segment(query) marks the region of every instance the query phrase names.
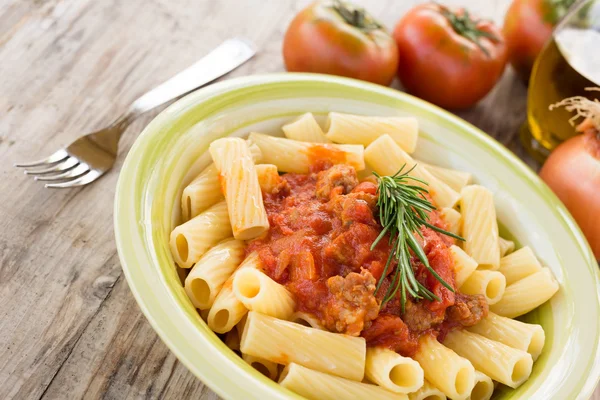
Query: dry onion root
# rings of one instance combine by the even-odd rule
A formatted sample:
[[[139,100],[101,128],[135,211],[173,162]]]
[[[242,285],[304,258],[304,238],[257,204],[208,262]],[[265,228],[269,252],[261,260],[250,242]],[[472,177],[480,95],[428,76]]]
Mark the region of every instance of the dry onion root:
[[[582,96],[574,96],[563,100],[550,106],[549,109],[552,110],[559,107],[563,107],[570,112],[576,111],[576,115],[569,119],[571,125],[575,126],[575,121],[579,118],[584,118],[584,121],[578,125],[576,129],[581,132],[593,127],[598,131],[600,131],[600,103],[597,99],[591,100]],[[587,91],[600,91],[600,87],[591,87],[584,89]]]
[[[540,176],[548,185],[566,206],[580,227],[587,239],[594,253],[596,258],[600,260],[600,189],[600,104],[598,100],[593,101],[581,96],[566,99],[552,106],[551,109],[556,107],[563,106],[569,111],[573,111],[577,113],[570,121],[573,126],[576,118],[586,118],[577,126],[577,130],[583,133],[564,142],[553,151],[540,171]],[[593,90],[600,91],[600,88],[587,88]]]

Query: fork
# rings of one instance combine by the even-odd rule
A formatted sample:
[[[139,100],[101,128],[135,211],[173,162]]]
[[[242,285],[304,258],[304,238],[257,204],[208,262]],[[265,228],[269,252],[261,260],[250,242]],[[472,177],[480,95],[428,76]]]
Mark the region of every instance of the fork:
[[[209,83],[233,70],[254,56],[255,52],[254,46],[247,40],[239,38],[227,40],[191,66],[138,98],[122,115],[106,128],[82,136],[64,148],[57,151],[46,158],[32,162],[15,164],[15,167],[25,168],[25,174],[33,176],[35,180],[46,182],[45,188],[69,188],[86,185],[96,180],[113,167],[117,157],[119,139],[131,122],[141,115]]]

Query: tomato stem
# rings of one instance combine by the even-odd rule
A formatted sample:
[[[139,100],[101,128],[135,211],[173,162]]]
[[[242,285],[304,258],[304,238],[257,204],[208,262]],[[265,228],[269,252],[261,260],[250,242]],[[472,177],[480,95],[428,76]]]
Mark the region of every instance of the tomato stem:
[[[467,10],[461,15],[455,13],[444,7],[441,7],[441,14],[449,21],[455,32],[466,38],[476,44],[486,56],[490,57],[489,51],[482,45],[480,39],[485,38],[489,39],[495,42],[499,42],[501,40],[490,32],[484,31],[477,27],[477,23],[478,21],[472,18]]]
[[[368,13],[367,13],[365,9],[357,7],[350,3],[339,0],[334,0],[331,8],[337,12],[344,20],[348,24],[367,33],[374,30],[382,29],[384,27]]]

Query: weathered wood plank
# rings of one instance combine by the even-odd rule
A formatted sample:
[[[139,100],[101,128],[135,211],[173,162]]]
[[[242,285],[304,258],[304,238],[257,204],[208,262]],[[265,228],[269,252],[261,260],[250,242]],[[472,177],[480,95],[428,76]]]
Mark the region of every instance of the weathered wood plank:
[[[106,125],[138,95],[187,66],[229,36],[247,36],[261,48],[258,56],[230,76],[283,71],[280,42],[290,19],[311,0],[254,0],[238,1],[156,0],[107,1],[78,0],[18,1],[4,0],[0,8],[0,113],[0,215],[0,360],[0,398],[218,398],[184,368],[160,341],[139,310],[122,275],[114,244],[112,228],[112,203],[118,171],[131,144],[152,115],[140,118],[123,138],[121,155],[114,170],[91,187],[67,191],[49,191],[9,166],[14,162],[42,157],[81,134]],[[474,109],[458,113],[524,157],[515,135],[524,115],[526,89],[508,72],[498,87]],[[418,1],[362,0],[390,29],[402,13]],[[496,0],[487,2],[450,0],[449,5],[471,4],[472,10],[500,22],[510,0]]]
[[[108,298],[88,325],[67,360],[61,367],[44,394],[44,398],[98,398],[102,397],[119,399],[126,398],[165,398],[186,396],[184,398],[217,398],[209,390],[199,383],[163,344],[142,315],[124,279],[120,278]],[[123,349],[128,349],[124,355]]]

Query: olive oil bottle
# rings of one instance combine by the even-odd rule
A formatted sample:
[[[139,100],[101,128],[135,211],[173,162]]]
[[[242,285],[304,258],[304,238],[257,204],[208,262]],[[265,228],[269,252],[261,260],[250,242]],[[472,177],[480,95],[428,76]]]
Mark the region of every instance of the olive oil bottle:
[[[563,141],[575,135],[575,130],[569,121],[573,114],[563,108],[549,109],[551,105],[571,96],[583,96],[591,99],[600,98],[600,92],[586,91],[586,88],[600,86],[600,0],[587,0],[575,6],[557,27],[552,37],[536,60],[530,80],[527,109],[527,121],[521,129],[521,140],[526,149],[539,161],[543,161],[553,149]]]

